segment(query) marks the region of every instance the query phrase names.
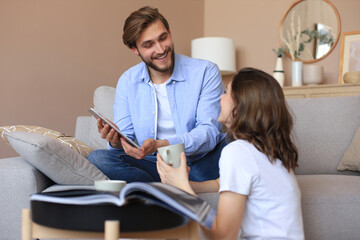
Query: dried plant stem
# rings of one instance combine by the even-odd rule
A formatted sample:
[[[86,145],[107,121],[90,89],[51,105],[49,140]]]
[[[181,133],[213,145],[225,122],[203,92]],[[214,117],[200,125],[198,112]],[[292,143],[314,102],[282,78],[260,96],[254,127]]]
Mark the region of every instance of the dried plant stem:
[[[290,34],[290,33],[288,30],[287,33],[288,40],[284,39],[283,40],[285,44],[288,49],[288,51],[293,61],[294,59],[295,61],[294,55],[294,51],[292,45]]]
[[[283,39],[284,42],[293,61],[296,60],[299,55],[300,46],[301,30],[301,20],[299,15],[298,18],[297,31],[295,31],[295,22],[294,18],[295,16],[295,12],[294,10],[291,14],[291,20],[289,24],[290,28],[290,32],[288,29],[287,34],[287,39]],[[290,33],[291,30],[291,35]]]
[[[291,32],[291,36],[295,36],[296,32],[295,34],[294,20],[294,16],[295,12],[294,10],[291,15],[290,28]]]
[[[313,55],[309,49],[305,49],[306,54],[310,57],[311,61],[312,59],[313,61],[314,57]]]

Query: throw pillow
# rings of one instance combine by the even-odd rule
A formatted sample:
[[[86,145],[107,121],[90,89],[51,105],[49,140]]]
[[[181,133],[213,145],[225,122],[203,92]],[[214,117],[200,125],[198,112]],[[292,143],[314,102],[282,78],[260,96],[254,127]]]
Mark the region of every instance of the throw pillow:
[[[21,131],[16,132],[11,132],[5,133],[7,139],[16,152],[22,156],[25,160],[44,174],[56,183],[58,184],[71,185],[92,185],[95,180],[104,180],[108,179],[105,175],[85,158],[65,145],[54,139],[43,135]]]
[[[47,136],[56,140],[66,145],[86,158],[93,149],[82,142],[70,136],[60,132],[45,128],[37,126],[21,125],[16,125],[14,126],[8,126],[0,127],[1,138],[2,137],[7,143],[8,141],[5,134],[5,133],[21,131],[24,132],[29,132]]]
[[[339,170],[343,170],[360,171],[360,127],[359,127],[352,142],[344,154],[337,168]]]

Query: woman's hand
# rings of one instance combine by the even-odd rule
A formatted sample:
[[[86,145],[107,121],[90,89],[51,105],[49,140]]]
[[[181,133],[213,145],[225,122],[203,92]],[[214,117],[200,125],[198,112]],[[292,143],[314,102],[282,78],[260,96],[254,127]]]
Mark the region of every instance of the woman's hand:
[[[160,154],[157,154],[157,170],[163,183],[169,184],[179,188],[191,194],[196,195],[190,185],[188,177],[189,177],[188,168],[186,162],[186,157],[184,152],[182,152],[180,156],[181,160],[180,166],[177,168],[172,167],[166,164],[161,157]]]

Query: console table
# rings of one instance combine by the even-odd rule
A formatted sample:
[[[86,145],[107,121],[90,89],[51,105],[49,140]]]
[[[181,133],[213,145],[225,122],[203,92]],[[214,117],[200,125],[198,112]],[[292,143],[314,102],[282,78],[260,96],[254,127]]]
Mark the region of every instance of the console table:
[[[344,96],[348,96],[360,94],[360,84],[323,84],[319,85],[312,85],[297,87],[283,87],[283,90],[286,98],[310,98],[325,97]]]

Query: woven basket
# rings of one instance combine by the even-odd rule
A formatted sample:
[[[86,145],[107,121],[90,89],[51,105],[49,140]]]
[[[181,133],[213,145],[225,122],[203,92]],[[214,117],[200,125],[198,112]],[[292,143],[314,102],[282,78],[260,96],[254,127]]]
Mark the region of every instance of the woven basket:
[[[351,71],[353,72],[348,72],[344,74],[343,79],[344,83],[360,83],[360,71]]]

